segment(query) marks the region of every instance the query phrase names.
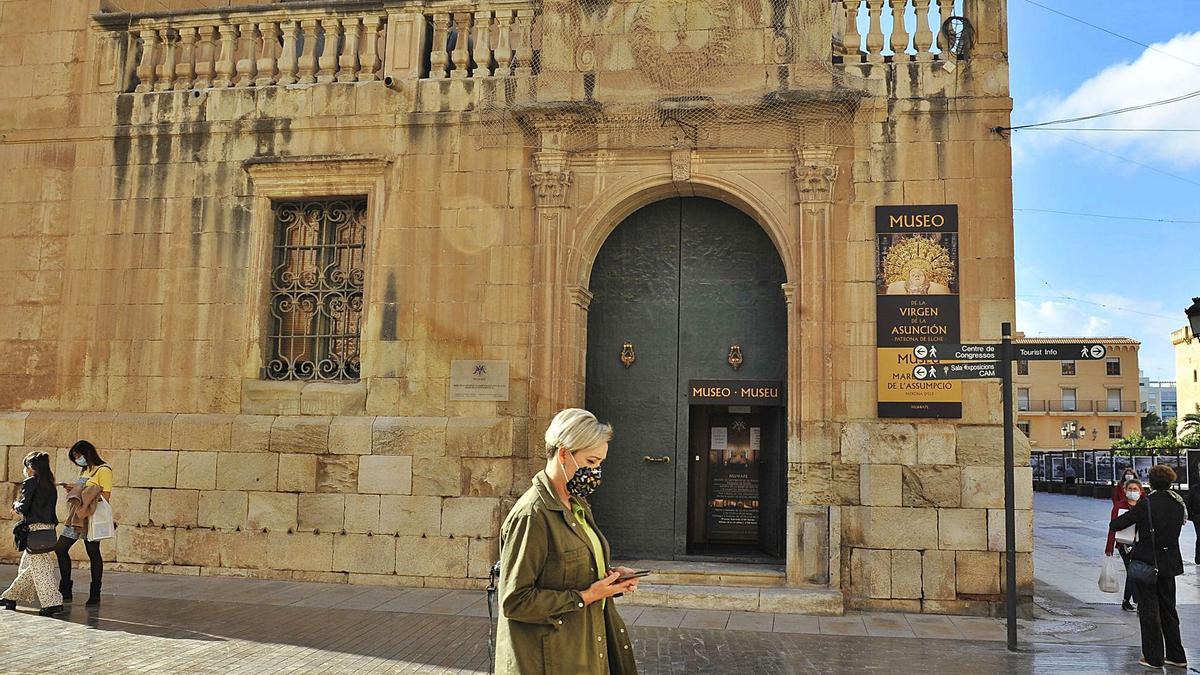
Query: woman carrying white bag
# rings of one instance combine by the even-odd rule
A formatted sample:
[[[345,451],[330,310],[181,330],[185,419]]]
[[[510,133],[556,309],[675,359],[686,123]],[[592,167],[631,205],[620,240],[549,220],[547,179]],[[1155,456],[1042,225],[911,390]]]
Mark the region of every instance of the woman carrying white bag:
[[[1119,586],[1116,580],[1116,569],[1115,560],[1112,556],[1114,549],[1118,552],[1127,572],[1131,557],[1131,551],[1136,535],[1135,526],[1119,532],[1108,531],[1105,566],[1101,576],[1100,585],[1102,591],[1113,593],[1118,592]],[[1110,517],[1110,521],[1117,518],[1120,514],[1134,506],[1142,498],[1143,490],[1140,480],[1130,479],[1121,484],[1121,495],[1119,500],[1115,500]],[[1126,576],[1122,609],[1126,611],[1136,611],[1136,585]]]
[[[69,452],[69,459],[81,469],[75,484],[61,484],[68,492],[68,499],[71,511],[56,547],[61,580],[59,585],[65,602],[72,600],[71,561],[68,550],[82,537],[90,563],[91,583],[87,605],[94,606],[100,603],[103,568],[100,540],[113,536],[113,517],[110,503],[113,484],[112,470],[98,454],[93,444],[85,440],[80,440],[73,445]]]

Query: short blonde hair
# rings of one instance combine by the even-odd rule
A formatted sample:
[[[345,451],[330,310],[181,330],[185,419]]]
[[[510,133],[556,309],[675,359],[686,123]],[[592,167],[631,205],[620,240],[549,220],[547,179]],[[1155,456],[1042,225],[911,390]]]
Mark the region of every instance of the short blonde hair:
[[[545,433],[546,452],[547,458],[552,457],[558,448],[562,447],[571,452],[575,452],[592,447],[611,440],[613,433],[611,425],[599,422],[595,415],[587,410],[576,408],[569,408],[561,411],[553,418]]]

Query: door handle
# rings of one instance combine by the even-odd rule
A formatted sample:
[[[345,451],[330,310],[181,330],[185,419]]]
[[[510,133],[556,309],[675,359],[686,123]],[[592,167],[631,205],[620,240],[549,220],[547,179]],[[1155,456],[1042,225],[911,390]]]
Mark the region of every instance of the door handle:
[[[645,462],[664,463],[670,463],[671,459],[670,457],[665,455],[657,457],[647,455],[642,458]]]

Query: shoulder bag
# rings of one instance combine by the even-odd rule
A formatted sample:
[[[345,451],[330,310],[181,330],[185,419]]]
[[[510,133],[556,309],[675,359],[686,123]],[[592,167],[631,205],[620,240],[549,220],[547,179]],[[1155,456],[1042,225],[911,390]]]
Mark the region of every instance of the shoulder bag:
[[[39,554],[48,553],[54,551],[57,541],[57,535],[56,528],[48,528],[44,529],[30,530],[26,536],[26,550],[31,554]]]
[[[1150,541],[1154,565],[1137,559],[1132,559],[1128,567],[1128,576],[1136,582],[1148,585],[1156,585],[1158,577],[1157,556],[1157,547],[1155,537],[1155,531],[1152,516],[1152,509],[1153,505],[1149,495],[1146,499],[1147,514],[1149,521]]]

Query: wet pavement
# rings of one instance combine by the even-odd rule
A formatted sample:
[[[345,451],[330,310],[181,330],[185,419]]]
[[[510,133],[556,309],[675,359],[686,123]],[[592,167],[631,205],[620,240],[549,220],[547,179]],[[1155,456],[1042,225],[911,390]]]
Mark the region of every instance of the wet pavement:
[[[109,571],[101,608],[74,607],[57,619],[40,618],[30,609],[0,613],[0,671],[8,673],[80,672],[229,673],[487,673],[489,651],[487,610],[482,592],[368,587],[216,577],[185,577]],[[1016,654],[1005,651],[1003,623],[996,619],[854,612],[839,618],[627,606],[621,610],[630,627],[641,673],[775,674],[908,671],[959,674],[966,668],[979,673],[1151,672],[1135,666],[1139,655],[1136,616],[1119,610],[1120,596],[1100,593],[1095,585],[1103,550],[1108,502],[1065,495],[1037,495],[1035,513],[1037,590],[1035,619],[1021,621],[1021,648]],[[1200,645],[1200,569],[1191,564],[1179,583],[1185,645]],[[8,583],[16,568],[0,566],[0,583]],[[1195,541],[1189,524],[1184,547]]]

